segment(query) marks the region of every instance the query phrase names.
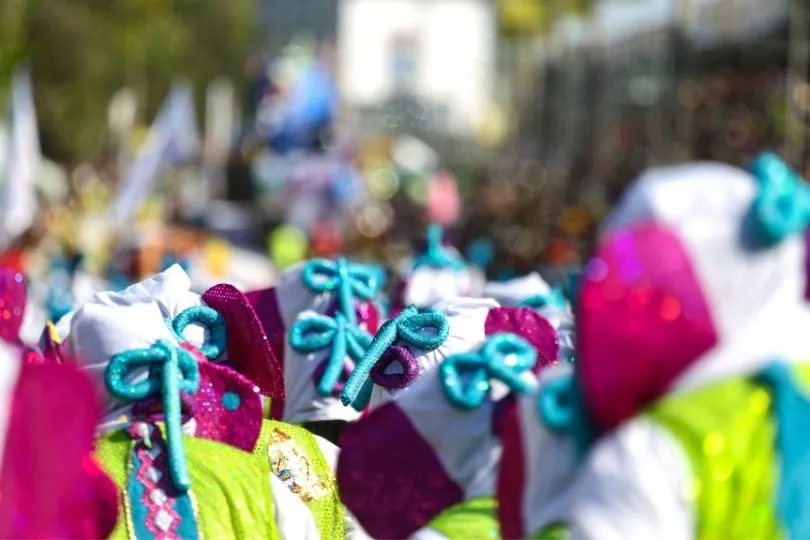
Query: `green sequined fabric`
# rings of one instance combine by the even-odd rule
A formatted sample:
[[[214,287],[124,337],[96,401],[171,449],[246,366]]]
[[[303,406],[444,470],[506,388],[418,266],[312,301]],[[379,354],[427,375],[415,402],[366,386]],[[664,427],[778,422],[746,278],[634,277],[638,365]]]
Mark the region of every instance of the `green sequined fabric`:
[[[778,485],[778,456],[776,452],[776,426],[770,410],[772,396],[767,388],[751,379],[738,378],[705,387],[687,394],[671,396],[652,407],[648,413],[649,417],[665,427],[677,439],[689,460],[694,476],[693,490],[684,495],[693,500],[696,516],[695,538],[705,540],[735,538],[780,539],[786,537],[775,512],[775,496]],[[803,387],[810,387],[810,366],[801,365],[795,369]]]
[[[199,438],[184,436],[183,440],[191,479],[191,489],[201,536],[208,539],[231,538],[263,538],[274,540],[279,538],[274,517],[272,496],[269,481],[269,467],[260,465],[251,455],[230,446]],[[134,538],[129,502],[125,500],[129,458],[133,442],[127,435],[121,432],[115,432],[101,438],[97,443],[96,454],[98,461],[123,493],[120,503],[120,518],[112,538],[121,540]]]
[[[494,497],[479,497],[462,502],[447,509],[430,521],[427,527],[441,534],[449,540],[492,540],[501,538],[497,512],[497,503]]]

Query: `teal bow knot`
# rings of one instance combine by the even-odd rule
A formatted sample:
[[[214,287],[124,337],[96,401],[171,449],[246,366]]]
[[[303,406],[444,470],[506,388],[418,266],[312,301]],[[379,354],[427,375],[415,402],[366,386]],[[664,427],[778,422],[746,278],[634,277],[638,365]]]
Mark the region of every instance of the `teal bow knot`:
[[[528,307],[534,309],[540,309],[549,308],[562,310],[566,308],[567,302],[564,293],[560,288],[554,287],[547,293],[534,295],[527,298],[520,302],[519,307]]]
[[[220,313],[212,308],[200,305],[191,307],[184,310],[173,319],[166,319],[167,324],[173,331],[178,341],[183,342],[187,341],[183,334],[187,327],[194,324],[201,326],[206,330],[206,338],[203,344],[199,347],[199,351],[209,360],[213,361],[220,357],[227,349],[228,342],[226,321]]]
[[[177,489],[183,493],[190,488],[190,479],[182,439],[182,417],[180,392],[194,393],[198,390],[200,380],[198,364],[192,354],[163,340],[159,341],[149,348],[129,350],[114,356],[107,367],[105,374],[106,387],[112,396],[124,401],[140,401],[160,394],[166,426],[169,468],[172,479]],[[148,376],[144,381],[132,382],[127,380],[137,368],[149,368]]]
[[[810,186],[780,158],[773,153],[765,152],[756,157],[749,166],[749,171],[757,178],[759,185],[759,192],[753,204],[752,211],[755,233],[762,242],[769,246],[777,244],[787,236],[800,233],[810,224]]]
[[[375,364],[381,360],[386,350],[397,341],[401,341],[408,345],[426,352],[435,350],[445,342],[449,334],[449,323],[443,314],[436,312],[421,312],[413,305],[404,309],[394,318],[383,324],[346,382],[344,389],[341,393],[341,401],[347,405],[354,402]]]
[[[297,352],[301,354],[310,354],[330,348],[328,363],[325,370],[317,384],[317,388],[320,395],[325,397],[333,395],[343,370],[344,360],[347,355],[355,362],[359,362],[372,341],[372,336],[355,325],[351,324],[343,314],[337,313],[334,318],[321,315],[308,316],[297,321],[290,330],[289,338],[290,346]]]
[[[428,227],[426,234],[426,248],[424,253],[415,258],[412,268],[428,267],[442,269],[463,269],[465,265],[463,260],[457,255],[446,248],[442,243],[443,237],[443,227],[433,224]]]
[[[442,391],[449,402],[459,410],[473,410],[483,403],[491,388],[490,380],[498,379],[515,392],[526,392],[530,386],[521,378],[522,373],[533,368],[537,358],[537,352],[529,343],[514,334],[504,333],[494,335],[485,341],[479,351],[454,355],[449,357],[440,365],[438,370]]]
[[[306,287],[314,294],[336,292],[342,313],[353,325],[357,323],[354,306],[354,297],[366,301],[371,301],[378,293],[382,285],[381,272],[377,266],[351,263],[346,258],[338,258],[335,262],[325,259],[313,259],[304,266],[302,273],[302,279]]]

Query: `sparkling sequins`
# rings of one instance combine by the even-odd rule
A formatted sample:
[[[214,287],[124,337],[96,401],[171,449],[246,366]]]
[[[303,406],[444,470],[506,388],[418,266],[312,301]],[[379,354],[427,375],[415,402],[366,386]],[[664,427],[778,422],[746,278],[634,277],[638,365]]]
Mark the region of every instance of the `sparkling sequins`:
[[[542,368],[556,363],[560,353],[560,345],[557,333],[548,321],[532,309],[528,308],[503,307],[491,309],[488,314],[485,323],[485,334],[489,336],[500,333],[512,333],[527,341],[535,350],[537,354],[536,362],[533,368],[533,372],[538,372]]]
[[[284,397],[284,387],[283,372],[278,359],[271,348],[261,323],[247,297],[232,285],[219,284],[206,291],[202,297],[203,301],[224,317],[228,334],[228,359],[237,366],[237,369],[260,387],[263,394],[267,395],[275,401]]]
[[[2,319],[0,323],[0,339],[12,343],[19,343],[19,331],[22,326],[27,300],[27,292],[23,276],[4,268],[0,268],[0,313]]]
[[[327,485],[310,464],[306,455],[287,434],[278,429],[274,429],[270,438],[267,450],[271,470],[277,471],[277,475],[295,493],[305,502],[320,499],[328,494]]]

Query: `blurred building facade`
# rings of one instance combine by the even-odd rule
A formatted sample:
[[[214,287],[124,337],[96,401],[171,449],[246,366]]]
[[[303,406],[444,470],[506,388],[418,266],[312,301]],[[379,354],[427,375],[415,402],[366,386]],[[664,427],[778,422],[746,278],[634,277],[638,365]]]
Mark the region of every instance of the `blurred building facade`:
[[[340,0],[338,32],[338,71],[342,97],[345,104],[361,113],[366,122],[380,124],[388,128],[404,128],[411,132],[430,131],[461,137],[473,137],[480,129],[492,106],[495,74],[496,30],[494,5],[487,0]]]

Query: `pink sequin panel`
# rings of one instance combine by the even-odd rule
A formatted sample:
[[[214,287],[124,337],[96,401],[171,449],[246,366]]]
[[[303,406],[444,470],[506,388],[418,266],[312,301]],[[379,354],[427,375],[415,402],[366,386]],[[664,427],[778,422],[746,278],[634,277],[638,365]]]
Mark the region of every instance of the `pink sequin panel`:
[[[535,373],[539,372],[542,368],[556,364],[560,351],[558,335],[549,322],[531,308],[501,307],[491,309],[485,321],[485,334],[489,336],[498,333],[514,333],[527,341],[534,347],[538,354],[537,361],[534,368]]]
[[[270,346],[283,372],[285,361],[286,328],[282,318],[277,298],[277,291],[274,287],[266,289],[248,292],[246,298],[255,311],[262,326]],[[283,419],[284,409],[284,398],[278,399],[274,398],[271,402],[271,417],[278,420]]]
[[[517,403],[514,395],[510,395],[496,405],[494,417],[494,431],[500,438],[502,445],[502,452],[497,483],[498,516],[500,524],[502,538],[524,538],[523,502],[525,489],[526,475],[523,446],[519,420]]]
[[[602,243],[595,258],[589,262],[584,270],[578,317],[578,359],[577,372],[587,406],[597,431],[604,432],[633,416],[665,393],[675,379],[699,357],[712,348],[717,341],[717,334],[699,282],[690,264],[689,258],[678,238],[667,229],[653,225],[640,225],[610,236]]]
[[[49,364],[23,365],[14,395],[0,479],[0,538],[100,538],[109,536],[117,520],[117,490],[90,457],[95,427],[101,413],[93,382],[73,367]]]
[[[205,303],[216,310],[225,318],[228,332],[228,357],[247,377],[259,385],[263,393],[274,399],[284,398],[284,382],[282,368],[273,350],[259,318],[248,298],[234,287],[227,284],[218,284],[206,291],[202,298]]]
[[[5,268],[0,268],[0,338],[10,343],[19,343],[19,333],[23,323],[27,301],[27,294],[25,278],[21,273]]]
[[[196,436],[227,444],[248,452],[252,452],[259,437],[263,415],[261,397],[258,387],[243,376],[229,368],[209,362],[199,363],[200,375],[200,389],[188,399],[190,411],[197,423]]]
[[[336,472],[341,500],[373,538],[407,538],[444,510],[462,500],[463,491],[446,473],[430,445],[420,436],[407,417],[394,403],[387,403],[358,422],[349,426],[341,439],[341,451]]]

